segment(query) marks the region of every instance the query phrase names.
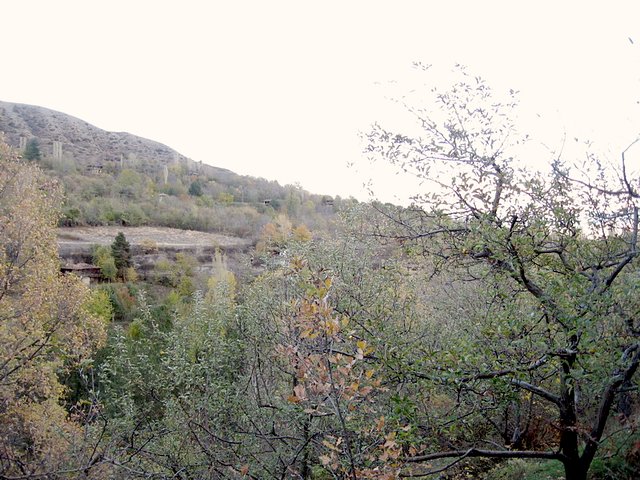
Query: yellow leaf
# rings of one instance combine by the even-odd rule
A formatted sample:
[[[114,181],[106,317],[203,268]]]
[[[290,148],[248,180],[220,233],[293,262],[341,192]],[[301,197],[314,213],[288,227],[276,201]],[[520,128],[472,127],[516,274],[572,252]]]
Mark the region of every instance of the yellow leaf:
[[[330,442],[326,440],[323,440],[322,443],[323,445],[331,450],[335,451],[339,451],[339,449],[334,445]]]

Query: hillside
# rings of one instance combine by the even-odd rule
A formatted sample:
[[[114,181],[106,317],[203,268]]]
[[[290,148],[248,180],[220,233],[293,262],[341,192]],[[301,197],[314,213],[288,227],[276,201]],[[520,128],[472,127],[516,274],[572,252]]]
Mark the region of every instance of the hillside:
[[[65,189],[66,198],[60,227],[91,226],[156,226],[219,233],[241,237],[257,242],[264,226],[280,215],[280,221],[295,227],[303,224],[316,233],[330,230],[334,212],[340,207],[341,199],[312,194],[297,186],[281,186],[278,182],[247,176],[192,160],[163,144],[124,132],[108,132],[77,118],[42,107],[0,101],[0,132],[4,132],[5,141],[58,179]],[[27,147],[36,149],[27,154]]]
[[[43,158],[52,161],[74,160],[78,166],[100,166],[107,169],[133,164],[146,166],[150,171],[155,168],[162,172],[163,165],[183,164],[196,171],[209,175],[227,176],[231,178],[240,176],[226,169],[219,168],[193,161],[164,144],[124,132],[108,132],[92,125],[87,122],[64,113],[37,106],[0,101],[0,132],[4,132],[5,140],[8,144],[18,148],[24,146],[24,142],[33,139],[37,140]],[[61,154],[55,155],[54,142],[60,142],[62,148]]]

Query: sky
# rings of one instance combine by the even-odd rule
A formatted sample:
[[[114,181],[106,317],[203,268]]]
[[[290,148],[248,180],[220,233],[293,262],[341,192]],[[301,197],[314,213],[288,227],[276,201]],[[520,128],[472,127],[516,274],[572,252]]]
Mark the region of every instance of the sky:
[[[2,2],[1,15],[2,73],[0,77],[0,100],[38,105],[67,113],[110,131],[125,131],[164,143],[190,158],[241,173],[301,185],[311,192],[367,199],[366,182],[383,201],[401,201],[420,186],[385,165],[366,161],[359,133],[401,114],[389,99],[422,84],[411,64],[419,60],[445,72],[458,62],[497,90],[513,88],[521,93],[521,129],[532,132],[540,144],[557,151],[564,137],[590,139],[614,157],[640,134],[640,1],[591,2],[587,1],[379,1],[341,0],[308,1],[126,0],[22,0]]]

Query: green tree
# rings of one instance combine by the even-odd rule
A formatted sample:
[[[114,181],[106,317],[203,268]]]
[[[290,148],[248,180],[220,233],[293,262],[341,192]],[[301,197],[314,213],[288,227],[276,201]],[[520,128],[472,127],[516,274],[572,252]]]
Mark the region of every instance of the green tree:
[[[115,266],[118,273],[118,277],[125,279],[127,269],[132,266],[131,261],[130,245],[125,236],[121,231],[116,236],[111,246],[111,250]]]
[[[107,246],[101,245],[96,245],[92,250],[92,261],[94,265],[100,267],[101,273],[105,278],[114,282],[117,277],[118,272],[112,252],[112,249]]]
[[[422,131],[412,136],[375,125],[368,135],[368,152],[372,158],[384,159],[434,185],[416,197],[416,205],[408,209],[377,208],[384,214],[374,233],[381,238],[402,241],[407,249],[428,257],[436,271],[472,284],[483,301],[459,302],[451,312],[463,334],[462,341],[424,349],[423,361],[403,365],[403,374],[429,388],[447,392],[456,400],[449,423],[458,426],[450,449],[430,449],[404,457],[404,475],[422,475],[429,471],[428,464],[440,459],[477,457],[543,459],[562,462],[567,480],[584,480],[605,435],[607,425],[616,404],[632,386],[640,361],[638,309],[638,219],[639,179],[628,176],[629,169],[623,152],[617,171],[604,171],[601,161],[586,162],[578,171],[556,158],[549,176],[527,170],[517,163],[519,139],[511,120],[516,102],[512,91],[505,101],[497,100],[486,84],[463,73],[462,80],[446,91],[433,90],[437,107],[410,107]],[[535,444],[527,443],[534,427],[556,433]],[[486,449],[490,445],[503,444],[507,449]]]
[[[159,324],[143,296],[139,299],[140,313],[126,329],[120,325],[115,327],[99,370],[99,378],[109,437],[108,454],[122,469],[123,478],[128,478],[133,471],[155,476],[174,476],[177,469],[190,478],[219,478],[238,478],[246,461],[246,449],[240,432],[248,428],[242,408],[245,383],[241,381],[244,345],[235,331],[236,310],[234,303],[215,295],[208,302],[196,293],[189,309],[174,316],[171,328]]]
[[[41,160],[41,155],[37,139],[33,138],[27,141],[23,156],[26,160]]]
[[[191,183],[188,191],[189,195],[194,196],[198,196],[198,197],[203,195],[202,185],[201,184],[198,180],[196,180]]]
[[[234,197],[232,193],[226,192],[220,192],[218,195],[217,199],[220,203],[225,205],[229,205],[234,202]]]
[[[121,171],[114,186],[117,194],[123,197],[131,199],[138,198],[144,187],[143,176],[134,170],[126,168]]]

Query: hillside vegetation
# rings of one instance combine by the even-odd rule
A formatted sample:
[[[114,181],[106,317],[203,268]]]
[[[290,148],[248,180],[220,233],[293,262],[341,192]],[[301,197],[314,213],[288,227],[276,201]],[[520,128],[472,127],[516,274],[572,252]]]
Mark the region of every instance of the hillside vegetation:
[[[295,185],[281,186],[275,181],[239,175],[227,170],[191,160],[162,144],[126,133],[107,132],[66,114],[35,106],[0,102],[0,131],[4,131],[5,141],[60,180],[65,189],[65,199],[60,226],[107,225],[140,226],[153,225],[230,234],[257,240],[264,226],[279,215],[283,215],[296,226],[302,225],[316,232],[330,229],[333,215],[344,203],[343,199],[311,194]]]
[[[523,167],[516,154],[527,145],[514,128],[515,92],[499,99],[481,79],[462,74],[460,80],[445,90],[431,89],[432,104],[410,109],[418,124],[411,135],[376,123],[365,136],[367,155],[417,175],[427,185],[409,208],[312,196],[301,189],[219,172],[178,158],[177,163],[144,157],[140,152],[90,173],[78,158],[45,155],[37,144],[25,141],[19,150],[0,144],[0,479],[141,479],[398,480],[402,478],[636,480],[640,469],[639,393],[640,320],[640,178],[631,175],[625,156],[640,140],[634,140],[618,159],[601,159],[592,154],[577,164],[554,158],[546,175]],[[111,224],[90,252],[92,265],[80,265],[99,281],[88,286],[74,274],[60,274],[55,232],[58,224]],[[135,244],[127,239],[125,226],[152,223],[214,231],[217,235],[185,233],[209,261],[206,271],[180,241],[155,242],[145,238],[150,229],[131,230]],[[243,275],[230,266],[228,251],[242,250]],[[67,241],[83,243],[81,230],[68,230]],[[223,231],[250,237],[253,241],[219,236]],[[151,259],[145,272],[140,257]]]

